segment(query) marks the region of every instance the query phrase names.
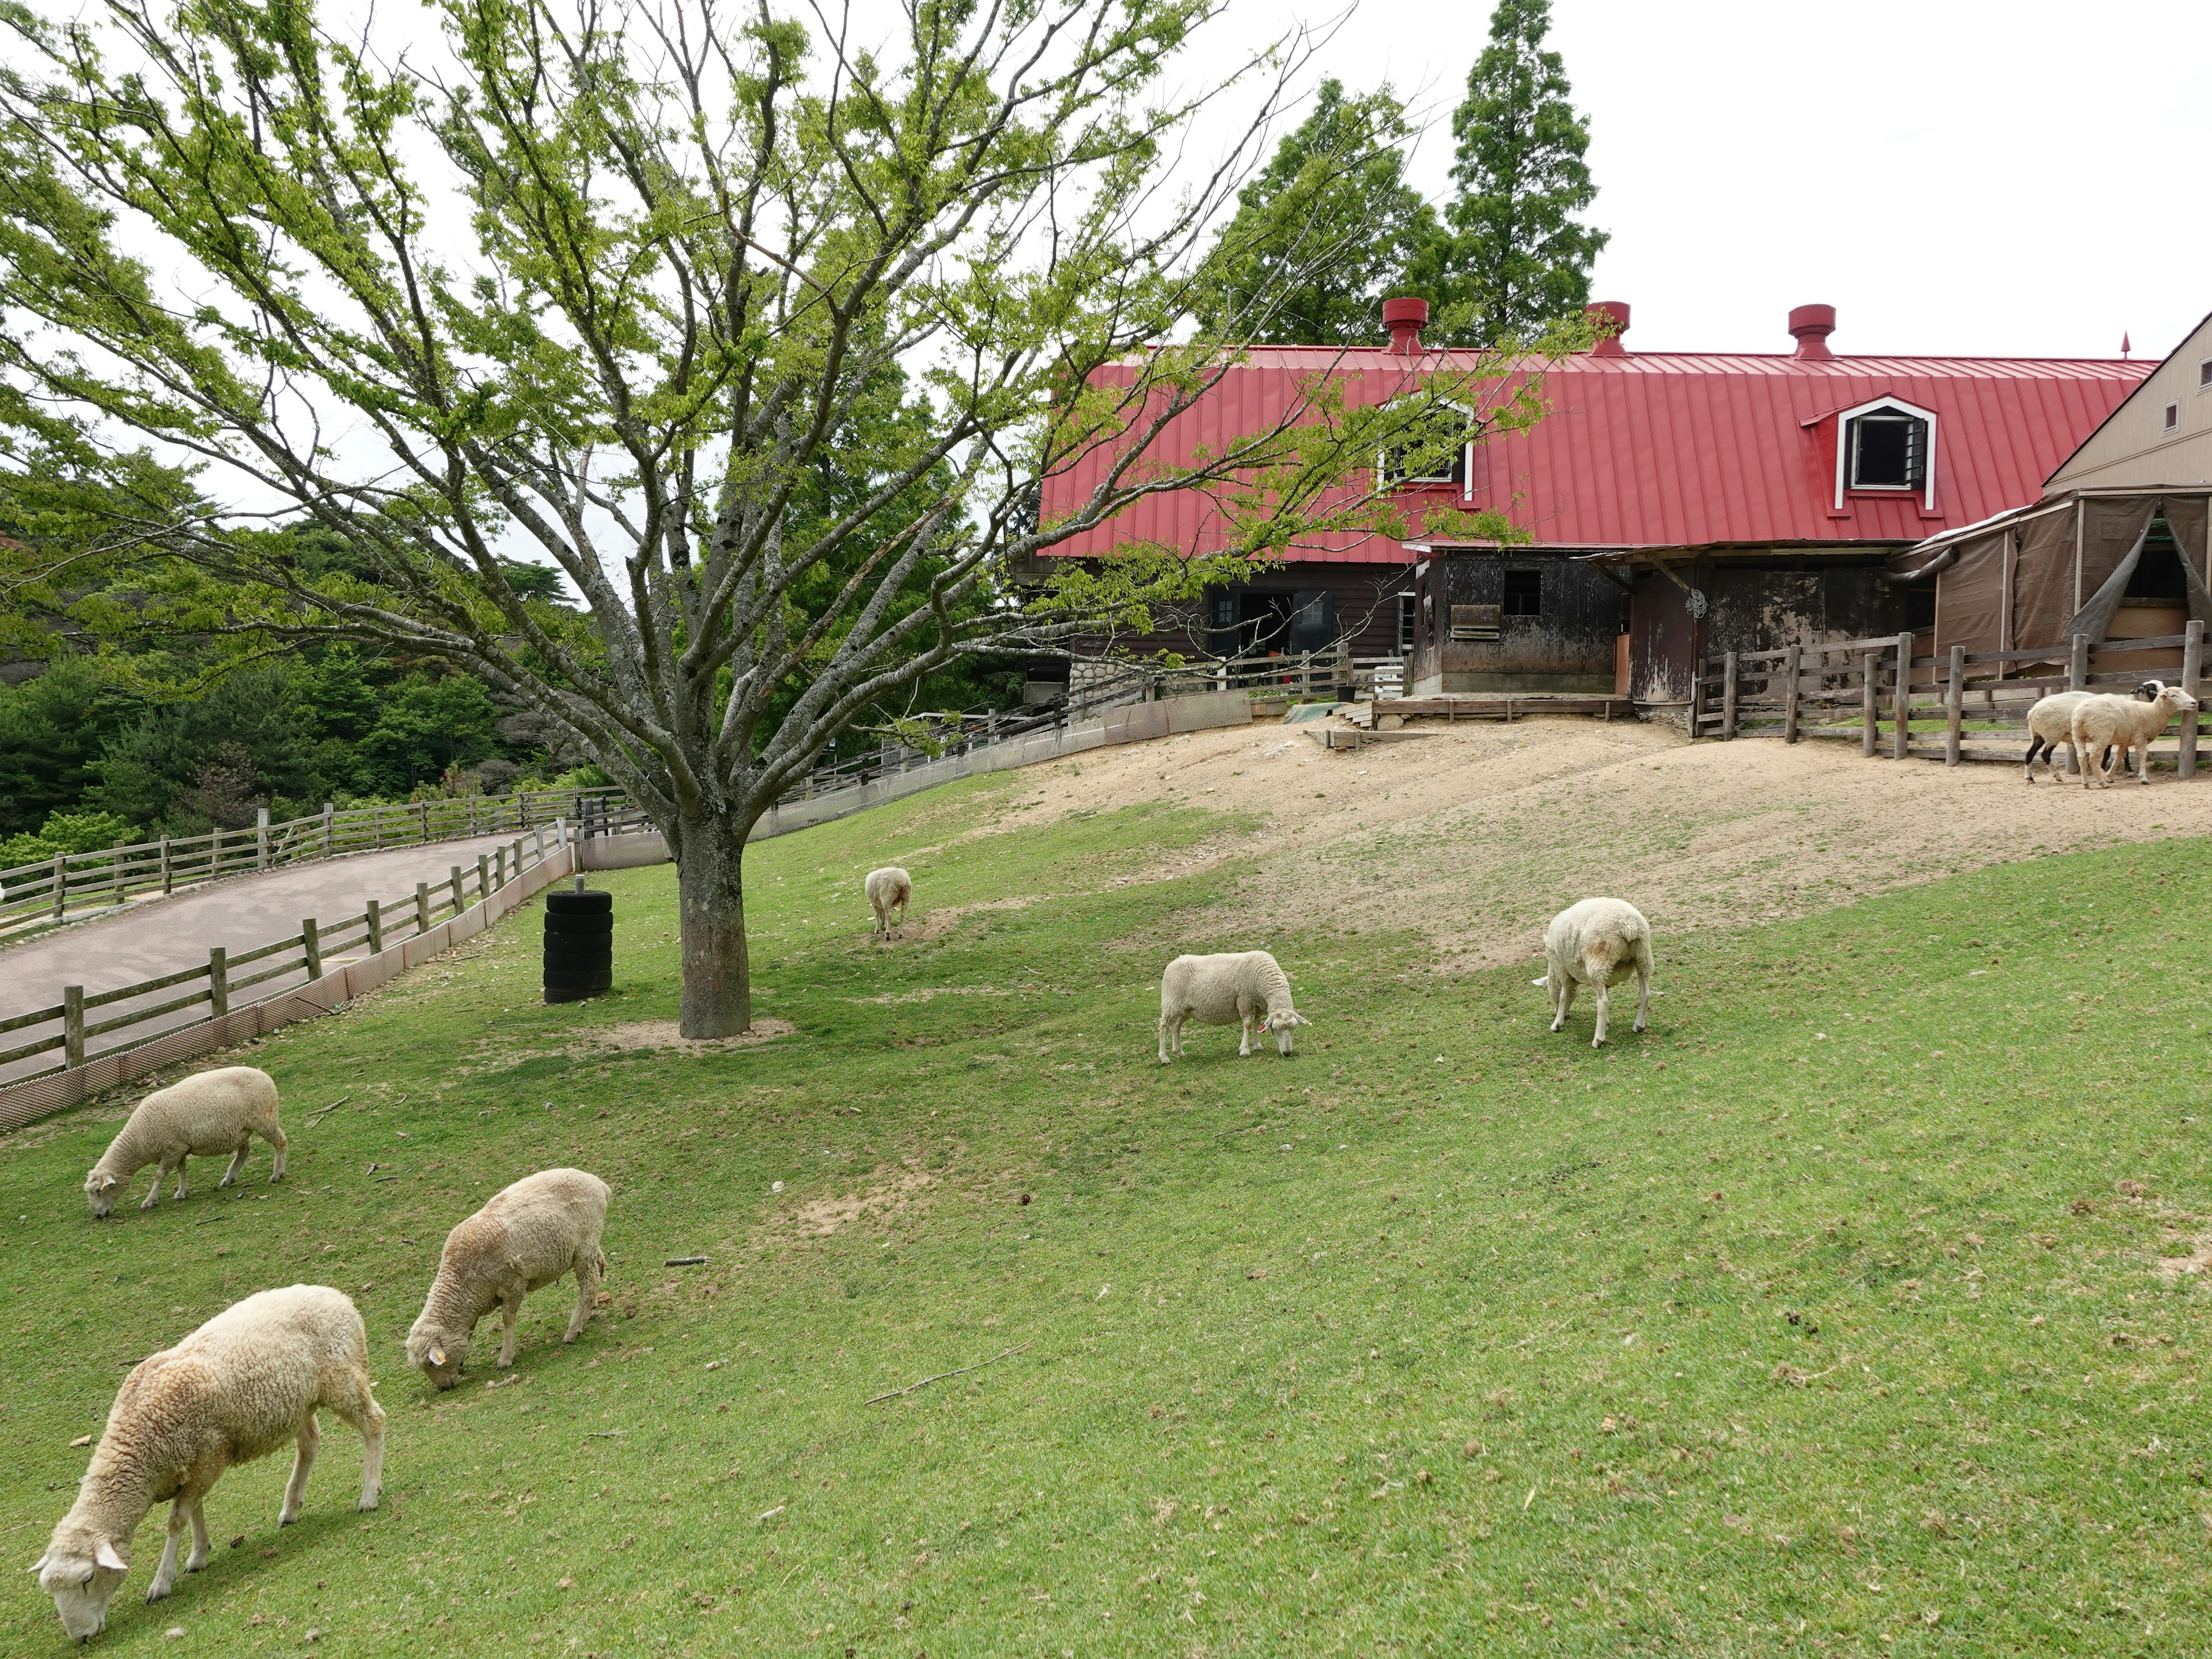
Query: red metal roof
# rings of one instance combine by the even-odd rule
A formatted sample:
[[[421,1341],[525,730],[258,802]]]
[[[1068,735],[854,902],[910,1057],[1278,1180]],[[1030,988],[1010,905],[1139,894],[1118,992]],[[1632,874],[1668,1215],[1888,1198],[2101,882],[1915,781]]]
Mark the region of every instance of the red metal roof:
[[[1632,354],[1570,356],[1542,374],[1547,414],[1534,428],[1478,446],[1469,494],[1441,486],[1406,486],[1407,501],[1502,510],[1545,545],[1587,549],[1847,542],[1911,543],[2037,500],[2045,478],[2157,365],[2121,361]],[[1426,369],[1468,371],[1476,359],[1438,351],[1413,360],[1387,349],[1258,348],[1158,442],[1162,453],[1211,449],[1263,428],[1299,401],[1301,382],[1334,374],[1352,404],[1374,404],[1400,394]],[[1936,416],[1932,508],[1917,494],[1848,492],[1836,507],[1838,412],[1889,398]],[[1146,498],[1097,528],[1050,550],[1060,556],[1098,555],[1125,541],[1156,541],[1195,555],[1224,544],[1222,511],[1211,495],[1194,489]],[[1397,538],[1340,532],[1316,537],[1292,557],[1368,562],[1401,562],[1409,554]],[[1048,482],[1042,503],[1047,523],[1087,497],[1106,461],[1102,454]]]

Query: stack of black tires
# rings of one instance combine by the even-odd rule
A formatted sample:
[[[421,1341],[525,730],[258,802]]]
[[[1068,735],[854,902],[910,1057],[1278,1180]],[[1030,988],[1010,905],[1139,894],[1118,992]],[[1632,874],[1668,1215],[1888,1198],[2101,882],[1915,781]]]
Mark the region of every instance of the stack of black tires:
[[[555,890],[545,894],[544,973],[544,999],[548,1005],[582,1000],[607,992],[611,985],[612,949],[611,894],[602,890],[568,891]]]

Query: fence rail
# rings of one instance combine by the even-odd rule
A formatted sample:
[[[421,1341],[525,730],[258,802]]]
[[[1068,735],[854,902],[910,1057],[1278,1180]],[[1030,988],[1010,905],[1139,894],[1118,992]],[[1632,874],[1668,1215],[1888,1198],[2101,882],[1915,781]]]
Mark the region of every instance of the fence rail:
[[[1971,759],[2020,762],[2027,712],[2039,697],[2060,690],[2131,690],[2148,677],[2170,678],[2201,700],[2205,624],[2193,620],[2182,635],[2096,642],[2081,635],[2061,644],[1975,653],[1955,647],[1942,657],[1913,655],[1911,635],[1798,645],[1756,652],[1730,652],[1704,659],[1692,688],[1692,733],[1697,737],[1858,738],[1863,755],[1941,757],[1948,765]],[[2172,760],[2180,777],[2193,777],[2207,711],[2200,710],[2154,744],[2154,752]]]

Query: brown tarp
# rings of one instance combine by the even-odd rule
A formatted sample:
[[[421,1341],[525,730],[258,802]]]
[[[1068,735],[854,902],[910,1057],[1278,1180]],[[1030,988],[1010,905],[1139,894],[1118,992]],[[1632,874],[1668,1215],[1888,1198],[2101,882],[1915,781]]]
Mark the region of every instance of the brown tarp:
[[[2212,518],[2212,501],[2204,497],[2166,497],[2163,514],[2180,550],[2188,593],[2190,618],[2203,622],[2212,630],[2212,586],[2208,586],[2208,518]]]
[[[1958,544],[1958,559],[1938,576],[1936,654],[1946,655],[1953,646],[1960,646],[1972,654],[2001,649],[1999,640],[2004,565],[2011,532],[2001,531]]]

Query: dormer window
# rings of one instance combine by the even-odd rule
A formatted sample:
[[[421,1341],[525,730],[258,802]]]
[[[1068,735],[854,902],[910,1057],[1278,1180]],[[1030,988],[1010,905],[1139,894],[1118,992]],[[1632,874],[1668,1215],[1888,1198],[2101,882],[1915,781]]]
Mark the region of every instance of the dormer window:
[[[1885,407],[1857,416],[1848,423],[1848,487],[1856,489],[1917,490],[1926,486],[1929,422],[1899,408]]]
[[[1465,490],[1468,475],[1472,412],[1455,404],[1438,401],[1403,441],[1385,447],[1377,453],[1377,484],[1385,489],[1403,484],[1444,484]]]
[[[1923,509],[1932,511],[1935,502],[1936,417],[1933,412],[1890,398],[1837,411],[1839,424],[1834,507],[1841,513],[1848,492],[1917,493],[1922,495]]]

